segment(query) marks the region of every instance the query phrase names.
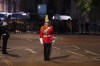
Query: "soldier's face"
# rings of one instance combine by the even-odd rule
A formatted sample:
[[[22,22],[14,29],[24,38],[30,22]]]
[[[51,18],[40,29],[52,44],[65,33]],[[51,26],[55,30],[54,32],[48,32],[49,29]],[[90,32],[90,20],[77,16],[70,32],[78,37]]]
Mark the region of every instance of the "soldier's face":
[[[45,26],[49,26],[49,23],[45,23]]]

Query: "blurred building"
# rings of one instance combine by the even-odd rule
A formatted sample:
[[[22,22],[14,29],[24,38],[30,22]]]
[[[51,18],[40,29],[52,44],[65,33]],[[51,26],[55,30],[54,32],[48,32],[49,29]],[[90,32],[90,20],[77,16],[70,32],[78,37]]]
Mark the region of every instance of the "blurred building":
[[[13,12],[20,11],[20,0],[0,0],[0,12]]]
[[[69,15],[73,17],[72,18],[76,19],[79,18],[79,13],[76,8],[76,5],[74,0],[0,0],[0,12],[20,12],[20,11],[24,12],[22,11],[26,12],[30,12],[36,14],[37,14],[38,10],[37,12],[38,8],[38,5],[41,4],[46,4],[47,6],[47,14],[49,14],[51,16],[55,14]]]

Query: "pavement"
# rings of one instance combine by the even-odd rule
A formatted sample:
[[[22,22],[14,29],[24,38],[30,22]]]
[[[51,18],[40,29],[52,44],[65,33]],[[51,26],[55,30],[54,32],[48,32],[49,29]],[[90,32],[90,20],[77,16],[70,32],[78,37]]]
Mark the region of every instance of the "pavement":
[[[100,36],[90,35],[56,35],[55,41],[56,40],[52,47],[51,59],[52,60],[48,62],[43,60],[43,45],[40,44],[39,39],[39,34],[11,34],[11,36],[8,42],[8,53],[7,55],[3,55],[0,49],[0,66],[41,66],[39,65],[44,66],[52,66],[50,65],[57,66],[100,66]],[[0,44],[2,44],[2,41],[0,41]]]

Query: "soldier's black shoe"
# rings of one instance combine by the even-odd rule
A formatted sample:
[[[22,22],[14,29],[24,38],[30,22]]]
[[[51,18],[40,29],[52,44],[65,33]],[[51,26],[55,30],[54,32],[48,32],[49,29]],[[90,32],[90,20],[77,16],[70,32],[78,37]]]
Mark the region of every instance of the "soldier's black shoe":
[[[1,52],[4,54],[8,54],[8,52]]]
[[[45,61],[50,61],[50,59],[45,59]]]

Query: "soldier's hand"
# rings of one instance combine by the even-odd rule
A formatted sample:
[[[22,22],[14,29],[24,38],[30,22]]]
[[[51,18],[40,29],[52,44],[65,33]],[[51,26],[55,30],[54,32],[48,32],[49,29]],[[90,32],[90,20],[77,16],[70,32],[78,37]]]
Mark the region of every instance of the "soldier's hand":
[[[43,44],[43,40],[44,39],[40,38],[40,43]]]
[[[53,45],[55,41],[55,37],[53,37],[52,39],[52,43]]]

